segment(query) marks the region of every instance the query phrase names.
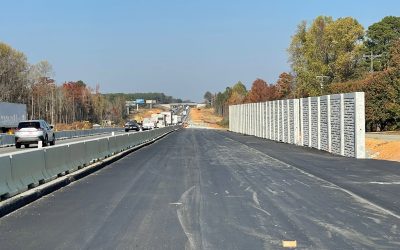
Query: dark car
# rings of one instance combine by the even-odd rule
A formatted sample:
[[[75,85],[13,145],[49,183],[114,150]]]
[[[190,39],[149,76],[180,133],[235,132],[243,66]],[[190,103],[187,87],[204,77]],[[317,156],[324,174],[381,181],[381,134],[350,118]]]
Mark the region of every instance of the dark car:
[[[140,131],[141,128],[139,124],[135,121],[129,121],[125,124],[124,129],[125,127],[125,132],[128,132],[130,130]]]

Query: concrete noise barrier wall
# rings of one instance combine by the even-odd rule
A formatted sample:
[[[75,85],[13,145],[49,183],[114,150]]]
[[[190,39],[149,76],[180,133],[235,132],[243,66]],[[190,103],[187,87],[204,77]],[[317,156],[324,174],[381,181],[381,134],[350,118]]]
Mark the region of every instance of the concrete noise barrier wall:
[[[154,140],[158,137],[177,129],[181,126],[170,126],[150,131],[135,133],[128,133],[121,135],[112,136],[105,138],[89,140],[54,146],[29,150],[0,156],[0,197],[3,199],[25,191],[28,189],[57,178],[59,176],[75,171],[88,165],[94,162],[102,160],[112,155],[133,147],[140,145],[145,142]]]
[[[235,105],[229,106],[229,130],[235,132],[298,145],[310,147],[349,157],[361,158],[365,158],[365,101],[363,92],[353,92],[355,93],[340,94],[294,99]]]

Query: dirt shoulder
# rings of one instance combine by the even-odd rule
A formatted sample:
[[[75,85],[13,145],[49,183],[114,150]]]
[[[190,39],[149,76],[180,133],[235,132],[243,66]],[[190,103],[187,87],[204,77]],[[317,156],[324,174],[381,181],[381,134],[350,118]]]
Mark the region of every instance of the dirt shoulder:
[[[376,159],[395,161],[400,161],[400,132],[384,132],[380,133],[366,133],[366,147],[369,158]]]
[[[223,118],[215,114],[213,108],[192,108],[189,113],[190,127],[206,128],[217,129],[227,129],[217,124],[222,121]]]

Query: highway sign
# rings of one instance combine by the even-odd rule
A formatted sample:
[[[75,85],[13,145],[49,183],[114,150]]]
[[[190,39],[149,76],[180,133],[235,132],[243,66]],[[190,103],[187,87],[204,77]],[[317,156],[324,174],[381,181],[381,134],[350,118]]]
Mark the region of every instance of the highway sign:
[[[125,106],[130,107],[128,106],[133,106],[137,103],[134,101],[126,101],[125,104],[126,102]]]

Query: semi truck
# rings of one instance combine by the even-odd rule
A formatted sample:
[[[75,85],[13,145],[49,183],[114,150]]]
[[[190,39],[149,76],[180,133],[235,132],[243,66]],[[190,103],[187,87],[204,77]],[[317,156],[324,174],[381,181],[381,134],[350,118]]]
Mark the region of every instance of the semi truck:
[[[0,133],[7,133],[9,130],[17,128],[20,121],[27,120],[27,108],[26,104],[21,104],[4,102],[0,102]]]
[[[173,115],[172,118],[172,124],[175,125],[182,123],[182,116],[178,115]]]
[[[162,114],[152,114],[152,118],[150,118],[156,121],[155,125],[157,128],[161,128],[167,126],[166,121],[166,115]]]
[[[161,112],[162,115],[165,115],[165,119],[166,123],[167,126],[172,124],[172,112],[170,111],[166,111],[168,112]]]

